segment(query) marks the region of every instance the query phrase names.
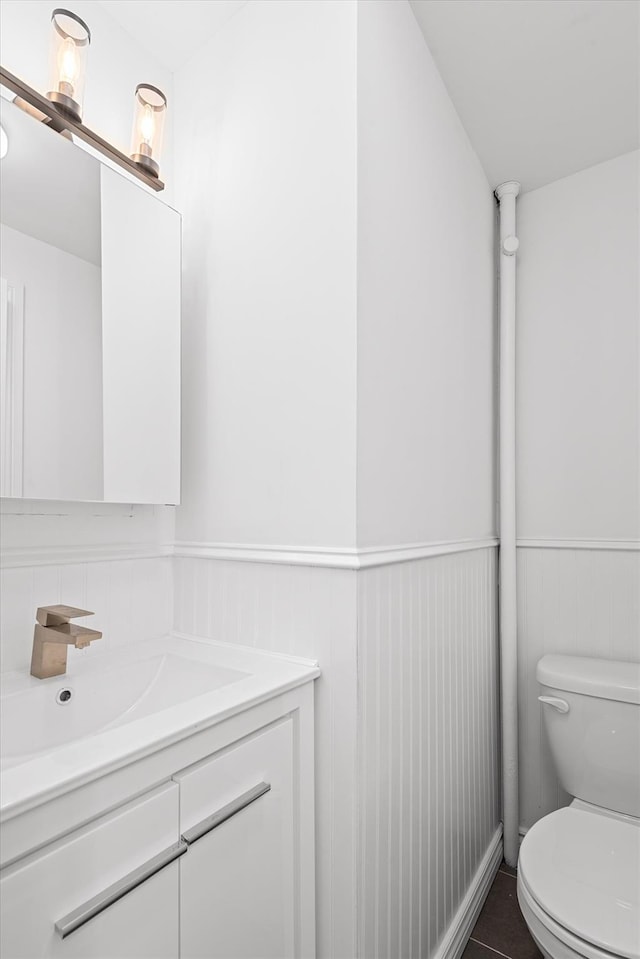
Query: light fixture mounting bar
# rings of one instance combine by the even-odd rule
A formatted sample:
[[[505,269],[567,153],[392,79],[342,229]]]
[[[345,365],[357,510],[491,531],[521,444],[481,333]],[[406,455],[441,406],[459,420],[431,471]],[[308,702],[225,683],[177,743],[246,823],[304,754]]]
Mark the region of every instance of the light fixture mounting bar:
[[[157,192],[162,191],[165,185],[162,181],[148,174],[126,155],[82,123],[60,113],[48,99],[0,65],[0,82],[35,110],[44,115],[43,121],[57,131],[67,130],[84,141],[96,150]]]

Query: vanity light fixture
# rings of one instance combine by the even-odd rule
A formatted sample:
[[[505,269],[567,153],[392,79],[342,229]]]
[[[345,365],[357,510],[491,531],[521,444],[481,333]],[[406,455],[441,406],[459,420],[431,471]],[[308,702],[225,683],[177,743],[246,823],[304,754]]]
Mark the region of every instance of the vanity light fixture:
[[[160,89],[149,84],[140,83],[136,88],[135,95],[135,109],[133,126],[131,159],[153,177],[159,177],[159,164],[167,102],[166,98]]]
[[[20,108],[37,120],[49,126],[63,136],[72,136],[88,144],[91,148],[122,168],[156,192],[163,191],[164,185],[157,173],[153,175],[145,166],[135,162],[126,154],[92,130],[72,117],[70,113],[62,113],[59,106],[30,86],[25,82],[0,65],[0,91],[4,97],[6,89]],[[156,139],[153,140],[152,159],[156,157]]]
[[[164,185],[159,176],[159,161],[167,102],[161,90],[149,84],[139,84],[136,90],[136,109],[134,124],[132,155],[127,155],[82,122],[82,111],[88,50],[91,40],[90,29],[81,18],[69,10],[56,7],[51,16],[50,69],[50,91],[44,95],[0,65],[0,95],[14,101],[19,108],[68,139],[80,139],[156,192],[164,190]],[[1,146],[5,150],[4,138]]]
[[[53,10],[51,18],[50,67],[50,89],[46,96],[56,107],[58,111],[76,121],[81,122],[88,48],[91,40],[89,28],[80,17],[68,10],[58,8]]]
[[[0,126],[0,159],[2,159],[7,155],[8,149],[8,137],[6,132],[2,126]]]

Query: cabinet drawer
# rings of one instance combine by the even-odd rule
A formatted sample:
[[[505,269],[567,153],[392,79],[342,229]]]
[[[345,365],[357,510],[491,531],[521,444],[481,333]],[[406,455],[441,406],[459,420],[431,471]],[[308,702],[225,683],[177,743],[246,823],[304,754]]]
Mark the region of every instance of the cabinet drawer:
[[[173,781],[95,821],[3,871],[0,875],[2,915],[0,954],[6,959],[25,957],[67,957],[77,959],[140,957],[175,959],[178,954],[178,928],[179,838],[179,788]]]
[[[180,861],[181,935],[181,959],[286,959],[297,955],[296,898],[294,824],[296,820],[293,781],[293,723],[289,718],[175,776],[181,791],[181,832],[190,849]]]

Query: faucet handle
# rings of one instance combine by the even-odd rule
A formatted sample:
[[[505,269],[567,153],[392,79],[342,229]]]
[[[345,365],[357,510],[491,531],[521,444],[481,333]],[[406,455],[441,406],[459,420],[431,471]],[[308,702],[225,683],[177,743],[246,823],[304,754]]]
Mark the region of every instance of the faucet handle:
[[[45,607],[38,607],[36,615],[36,619],[39,624],[45,627],[56,626],[67,624],[73,619],[94,615],[93,612],[65,605],[54,605]]]
[[[74,640],[75,647],[78,649],[82,649],[90,645],[90,643],[102,637],[102,632],[97,630],[90,629],[73,624],[69,626],[69,634]]]

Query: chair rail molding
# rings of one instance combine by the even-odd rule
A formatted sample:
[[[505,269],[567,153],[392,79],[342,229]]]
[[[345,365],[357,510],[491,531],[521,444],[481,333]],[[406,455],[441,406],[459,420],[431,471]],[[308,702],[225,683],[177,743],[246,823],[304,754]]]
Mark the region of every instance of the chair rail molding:
[[[357,571],[374,567],[419,560],[424,558],[496,547],[498,543],[497,537],[491,535],[478,539],[433,542],[418,544],[400,544],[388,546],[353,548],[253,545],[207,542],[176,542],[173,553],[177,557],[288,565],[316,566]]]
[[[90,563],[170,557],[173,553],[173,547],[169,544],[142,543],[138,544],[124,543],[41,547],[36,546],[3,548],[0,552],[0,569],[27,567],[70,565]]]
[[[516,547],[532,549],[558,549],[581,550],[599,550],[610,551],[615,550],[640,551],[640,539],[564,539],[542,538],[518,538]]]
[[[148,543],[113,543],[42,546],[6,547],[0,550],[0,568],[73,564],[164,557],[172,557],[329,568],[354,571],[444,555],[497,547],[499,540],[493,536],[480,539],[373,547],[353,548],[253,545],[207,542]]]
[[[229,561],[329,568],[356,571],[450,554],[499,547],[499,539],[493,535],[482,538],[372,547],[350,548],[256,545],[210,542],[144,543],[112,543],[45,546],[7,547],[0,550],[0,568],[57,565],[166,557],[192,558]],[[532,539],[524,538],[517,541],[518,549],[549,549],[640,552],[640,540],[598,540]]]

